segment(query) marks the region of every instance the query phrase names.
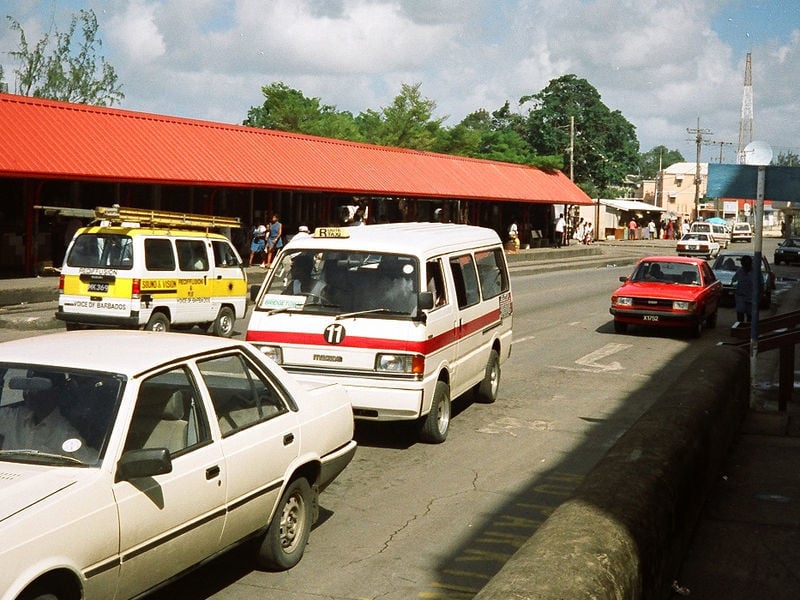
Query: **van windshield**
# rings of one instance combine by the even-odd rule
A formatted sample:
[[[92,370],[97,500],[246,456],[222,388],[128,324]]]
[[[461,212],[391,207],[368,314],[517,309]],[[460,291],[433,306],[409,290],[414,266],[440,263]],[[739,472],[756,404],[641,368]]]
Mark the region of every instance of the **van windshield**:
[[[126,235],[112,234],[86,234],[77,236],[66,259],[66,264],[71,267],[129,269],[133,268],[133,253],[132,238]]]
[[[416,258],[405,255],[335,250],[300,250],[283,253],[271,273],[265,292],[259,301],[257,310],[310,312],[337,315],[354,313],[375,316],[390,314],[394,316],[415,316],[417,311],[417,297],[419,289],[419,266]]]

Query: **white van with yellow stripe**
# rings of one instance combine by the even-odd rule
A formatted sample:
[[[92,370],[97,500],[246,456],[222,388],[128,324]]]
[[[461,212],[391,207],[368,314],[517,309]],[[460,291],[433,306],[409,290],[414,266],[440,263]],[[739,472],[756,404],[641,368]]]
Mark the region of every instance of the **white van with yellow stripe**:
[[[144,328],[150,330],[188,329],[197,324],[220,336],[229,337],[233,332],[235,320],[245,316],[247,297],[247,280],[242,261],[234,247],[224,235],[208,231],[214,227],[238,226],[238,219],[122,208],[98,209],[100,224],[78,229],[68,248],[61,271],[59,305],[56,317],[66,323],[67,329],[90,327]]]
[[[247,339],[301,380],[336,381],[348,389],[356,418],[368,420],[417,420],[421,440],[434,443],[445,441],[449,426],[452,400],[473,391],[479,401],[492,402],[497,398],[501,365],[510,356],[512,329],[512,294],[502,242],[493,230],[465,225],[434,223],[397,223],[340,228],[318,228],[313,236],[292,240],[282,251],[257,294],[247,330]]]

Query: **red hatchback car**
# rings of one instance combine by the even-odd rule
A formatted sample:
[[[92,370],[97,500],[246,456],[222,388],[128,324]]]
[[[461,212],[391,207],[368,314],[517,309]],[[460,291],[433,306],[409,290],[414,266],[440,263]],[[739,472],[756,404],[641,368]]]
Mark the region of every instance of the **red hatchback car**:
[[[614,317],[614,328],[616,333],[625,333],[629,325],[659,326],[689,328],[698,337],[705,326],[712,328],[716,326],[717,312],[723,285],[717,280],[707,262],[699,258],[668,256],[643,257],[637,264],[630,277],[619,277],[623,284],[612,294],[610,312]]]

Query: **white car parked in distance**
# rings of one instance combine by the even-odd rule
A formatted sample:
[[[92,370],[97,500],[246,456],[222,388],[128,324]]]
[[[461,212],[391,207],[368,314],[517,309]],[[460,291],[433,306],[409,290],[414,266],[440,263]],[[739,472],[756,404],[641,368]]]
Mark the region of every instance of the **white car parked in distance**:
[[[300,560],[318,510],[317,495],[347,466],[355,452],[352,408],[345,389],[335,384],[305,388],[249,344],[210,336],[130,331],[77,331],[0,343],[0,578],[0,600],[128,599],[144,594],[236,544],[253,539],[258,566],[275,570],[291,568]]]

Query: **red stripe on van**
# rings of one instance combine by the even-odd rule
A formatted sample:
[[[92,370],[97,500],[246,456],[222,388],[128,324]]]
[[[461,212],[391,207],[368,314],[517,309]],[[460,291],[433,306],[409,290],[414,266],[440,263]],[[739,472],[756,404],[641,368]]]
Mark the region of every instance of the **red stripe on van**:
[[[453,328],[428,340],[420,341],[411,341],[386,338],[355,336],[347,335],[341,343],[333,346],[339,347],[374,349],[413,352],[428,355],[460,339],[480,331],[486,327],[499,322],[500,318],[500,310],[496,309],[462,325],[460,332],[457,328]],[[258,331],[248,330],[246,334],[246,341],[251,342],[282,344],[332,346],[325,341],[322,331],[315,333],[308,333],[289,331]]]

